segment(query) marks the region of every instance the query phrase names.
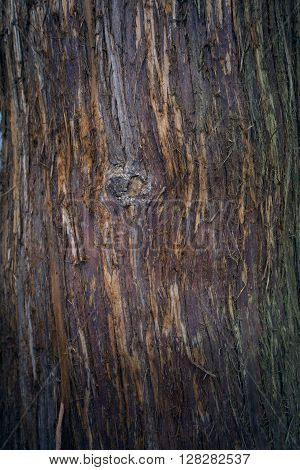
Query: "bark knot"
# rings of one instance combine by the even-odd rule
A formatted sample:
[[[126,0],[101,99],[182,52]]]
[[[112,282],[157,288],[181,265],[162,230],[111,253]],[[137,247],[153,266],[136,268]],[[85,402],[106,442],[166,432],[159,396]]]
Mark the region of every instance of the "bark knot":
[[[149,180],[146,176],[136,173],[132,173],[123,171],[122,173],[119,171],[114,170],[114,171],[108,178],[105,186],[107,194],[115,199],[123,206],[135,205],[138,200],[143,200],[147,199],[151,189],[151,185]]]

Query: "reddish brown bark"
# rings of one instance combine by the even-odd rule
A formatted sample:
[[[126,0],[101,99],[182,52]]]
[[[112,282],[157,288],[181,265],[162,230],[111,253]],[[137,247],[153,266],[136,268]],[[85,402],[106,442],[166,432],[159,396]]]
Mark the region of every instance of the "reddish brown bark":
[[[20,2],[13,0],[4,2],[1,12],[1,106],[3,139],[1,181],[1,360],[1,440],[3,448],[198,448],[296,448],[299,443],[299,175],[297,121],[299,8],[294,1],[262,0],[148,1],[62,0]]]

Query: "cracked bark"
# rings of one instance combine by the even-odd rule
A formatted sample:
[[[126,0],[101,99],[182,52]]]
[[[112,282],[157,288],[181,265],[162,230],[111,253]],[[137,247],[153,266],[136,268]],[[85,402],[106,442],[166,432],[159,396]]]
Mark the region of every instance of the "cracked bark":
[[[297,448],[299,441],[299,178],[297,119],[299,71],[299,8],[295,1],[261,0],[242,2],[237,0],[193,1],[49,0],[24,2],[12,0],[1,3],[1,125],[3,137],[1,173],[1,443],[4,448],[226,448]]]

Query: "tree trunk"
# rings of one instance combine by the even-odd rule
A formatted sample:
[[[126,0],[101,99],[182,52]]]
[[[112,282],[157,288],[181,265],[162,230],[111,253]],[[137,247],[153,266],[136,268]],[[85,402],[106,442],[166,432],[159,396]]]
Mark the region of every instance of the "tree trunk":
[[[2,118],[1,203],[1,443],[4,448],[48,449],[58,447],[75,449],[270,448],[298,448],[300,439],[299,410],[299,173],[297,124],[299,7],[294,0],[136,0],[29,0],[5,0],[1,7],[1,112]]]

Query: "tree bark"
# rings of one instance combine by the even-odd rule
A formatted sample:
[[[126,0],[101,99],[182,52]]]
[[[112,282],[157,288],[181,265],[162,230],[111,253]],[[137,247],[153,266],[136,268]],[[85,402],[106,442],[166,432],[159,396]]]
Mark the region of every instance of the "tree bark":
[[[1,123],[3,143],[1,153],[1,443],[3,448],[45,449],[58,447],[74,449],[297,448],[300,442],[299,409],[299,173],[297,119],[299,71],[299,6],[294,0],[164,0],[51,0],[1,1]]]

